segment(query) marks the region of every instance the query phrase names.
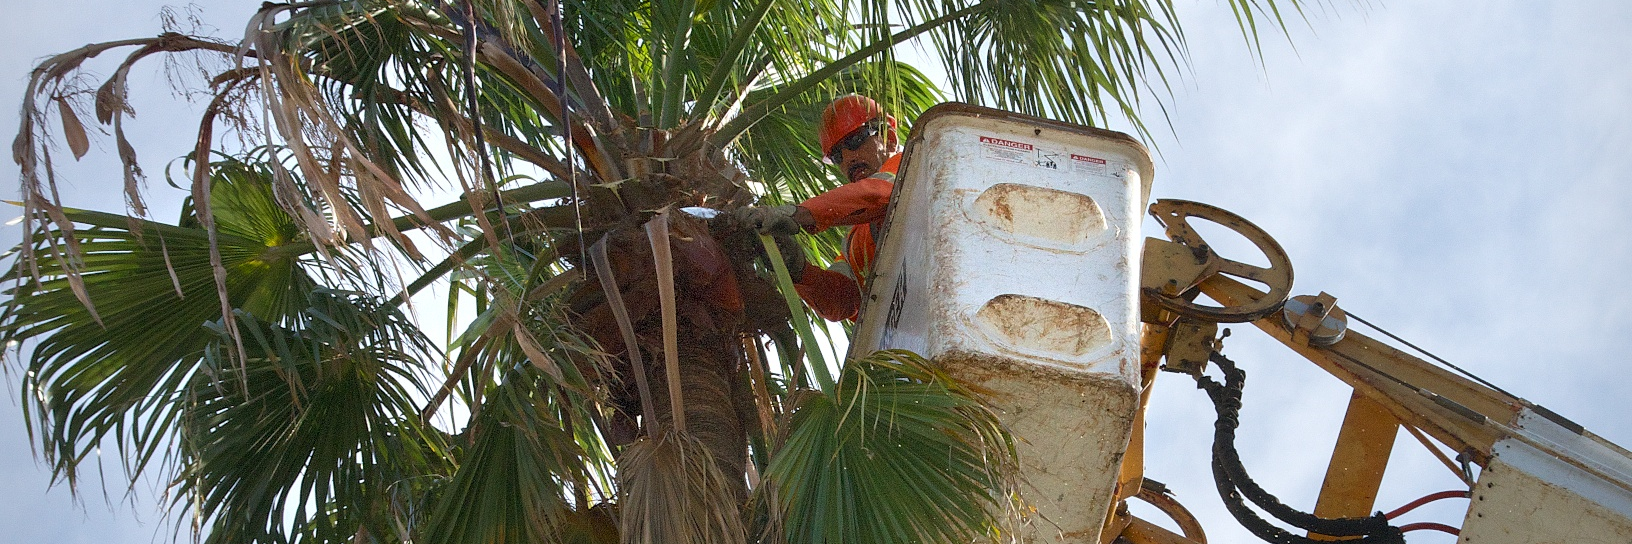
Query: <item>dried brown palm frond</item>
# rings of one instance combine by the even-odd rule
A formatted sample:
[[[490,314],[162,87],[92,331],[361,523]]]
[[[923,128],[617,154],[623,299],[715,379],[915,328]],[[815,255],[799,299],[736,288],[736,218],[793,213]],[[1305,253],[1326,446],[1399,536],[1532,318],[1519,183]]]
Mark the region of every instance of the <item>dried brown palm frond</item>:
[[[682,432],[672,430],[658,435],[642,438],[624,450],[618,461],[619,503],[619,526],[623,544],[746,544],[747,540],[737,497],[707,449],[702,443]]]

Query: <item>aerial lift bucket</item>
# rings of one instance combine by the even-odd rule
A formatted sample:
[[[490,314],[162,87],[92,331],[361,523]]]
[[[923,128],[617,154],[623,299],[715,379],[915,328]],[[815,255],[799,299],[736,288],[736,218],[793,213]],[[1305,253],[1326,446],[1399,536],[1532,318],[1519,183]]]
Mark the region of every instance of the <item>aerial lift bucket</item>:
[[[963,104],[943,104],[926,111],[911,132],[851,352],[853,356],[881,349],[907,349],[923,355],[957,377],[987,390],[1002,419],[1019,440],[1023,499],[1037,511],[1027,541],[1097,543],[1116,489],[1120,466],[1135,424],[1141,383],[1139,293],[1142,218],[1154,169],[1146,150],[1128,135]]]

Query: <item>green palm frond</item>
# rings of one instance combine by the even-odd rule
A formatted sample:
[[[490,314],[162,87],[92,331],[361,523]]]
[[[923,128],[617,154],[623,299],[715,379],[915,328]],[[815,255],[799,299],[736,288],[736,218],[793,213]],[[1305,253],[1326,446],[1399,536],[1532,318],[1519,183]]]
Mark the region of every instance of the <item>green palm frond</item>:
[[[990,408],[973,392],[916,355],[900,351],[882,351],[846,364],[833,396],[811,393],[801,398],[783,448],[775,454],[765,478],[776,492],[789,543],[860,542],[969,542],[1000,527],[998,513],[1005,511],[1015,487],[1015,445]]]
[[[187,385],[179,437],[181,472],[177,480],[177,499],[188,511],[203,512],[211,542],[285,541],[339,542],[362,532],[384,536],[396,535],[390,489],[423,476],[446,470],[446,447],[439,432],[417,423],[414,401],[425,396],[425,377],[417,362],[424,358],[430,344],[402,314],[366,296],[320,289],[312,291],[308,306],[285,327],[264,322],[243,311],[238,326],[247,340],[247,359],[237,360],[234,342],[219,321],[212,326],[219,338],[207,349],[204,364]]]
[[[1167,90],[1167,70],[1178,62],[1183,43],[1171,0],[1127,0],[1099,1],[1062,0],[1026,2],[1000,2],[932,33],[955,95],[963,99],[989,103],[999,108],[1052,117],[1079,123],[1103,125],[1112,112],[1137,122],[1136,107],[1145,89]],[[945,10],[938,2],[908,2],[910,18],[927,20]]]
[[[597,352],[565,324],[560,294],[545,289],[557,276],[553,251],[522,240],[505,251],[485,254],[466,262],[454,276],[454,292],[473,293],[477,314],[450,345],[461,363],[439,378],[464,406],[473,407],[471,419],[460,432],[457,472],[436,491],[421,525],[422,539],[429,542],[599,542],[616,541],[616,531],[606,503],[615,493],[611,454],[596,428],[602,402],[595,396],[605,388]]]
[[[286,24],[291,33],[303,33],[290,39],[291,48],[311,59],[314,72],[322,76],[315,81],[331,103],[337,105],[345,125],[356,131],[358,141],[367,146],[376,161],[393,173],[412,183],[430,184],[430,171],[435,168],[434,156],[423,152],[430,147],[413,127],[414,105],[425,102],[407,91],[422,89],[435,53],[421,31],[416,31],[400,13],[402,9],[373,2],[335,4],[299,12]]]
[[[539,394],[540,388],[548,388],[547,379],[532,367],[522,366],[505,372],[504,380],[485,399],[472,425],[455,438],[461,445],[458,469],[439,490],[423,524],[423,542],[503,543],[508,542],[551,542],[575,523],[586,523],[587,510],[574,511],[566,493],[570,483],[586,481],[582,460],[586,455],[558,418],[559,406],[552,403],[549,395]]]
[[[467,257],[453,272],[448,296],[452,305],[466,294],[472,294],[476,312],[458,336],[450,336],[449,350],[458,352],[459,359],[470,358],[479,367],[503,374],[519,361],[529,363],[544,371],[549,380],[548,387],[562,387],[584,396],[605,384],[603,355],[582,334],[570,327],[562,292],[575,283],[578,272],[559,267],[556,252],[538,239],[515,240],[503,250]],[[459,380],[461,397],[466,404],[481,404],[484,386],[450,375],[449,380]],[[496,376],[484,376],[490,382]]]
[[[6,277],[13,283],[0,325],[0,341],[32,344],[24,372],[25,408],[34,424],[30,429],[57,476],[74,484],[78,466],[108,438],[118,444],[132,473],[137,474],[172,443],[185,388],[197,370],[205,348],[213,337],[203,326],[222,317],[210,262],[208,236],[189,212],[178,227],[144,221],[133,232],[122,217],[68,209],[69,218],[93,228],[76,230],[84,252],[80,259],[87,293],[103,319],[99,325],[79,302],[63,274],[66,256],[38,261],[38,274],[17,262]],[[312,279],[298,266],[297,256],[277,251],[295,237],[294,223],[273,203],[267,170],[230,160],[217,165],[214,176],[215,212],[220,230],[219,249],[226,274],[227,295],[235,307],[266,321],[280,321],[305,306],[305,293],[314,287]],[[40,255],[46,255],[61,236],[60,230],[36,234],[32,241]]]

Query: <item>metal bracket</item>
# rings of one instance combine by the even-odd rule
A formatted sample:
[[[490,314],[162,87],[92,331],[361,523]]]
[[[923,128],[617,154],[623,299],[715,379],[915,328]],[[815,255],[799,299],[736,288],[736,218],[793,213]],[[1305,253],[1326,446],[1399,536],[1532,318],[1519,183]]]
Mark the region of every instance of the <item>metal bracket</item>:
[[[1220,347],[1217,339],[1218,323],[1182,318],[1173,326],[1166,350],[1167,362],[1162,369],[1167,371],[1199,376],[1204,372],[1210,355]]]
[[[1158,298],[1182,299],[1195,297],[1197,287],[1204,277],[1208,261],[1206,252],[1194,249],[1175,242],[1147,237],[1143,248],[1141,270],[1141,291],[1145,294],[1140,305],[1142,322],[1166,325],[1172,324],[1180,316],[1159,303]]]

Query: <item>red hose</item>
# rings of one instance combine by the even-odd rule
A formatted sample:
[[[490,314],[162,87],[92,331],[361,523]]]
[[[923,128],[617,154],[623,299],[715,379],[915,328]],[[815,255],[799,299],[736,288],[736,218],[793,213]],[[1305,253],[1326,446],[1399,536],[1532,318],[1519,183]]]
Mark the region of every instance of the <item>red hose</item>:
[[[1417,530],[1435,530],[1457,536],[1461,535],[1459,529],[1438,523],[1428,522],[1419,522],[1400,526],[1401,533]]]
[[[1463,490],[1453,490],[1434,493],[1415,500],[1403,506],[1385,514],[1385,518],[1391,520],[1412,510],[1425,504],[1439,500],[1450,498],[1466,498],[1470,497],[1470,492]]]

